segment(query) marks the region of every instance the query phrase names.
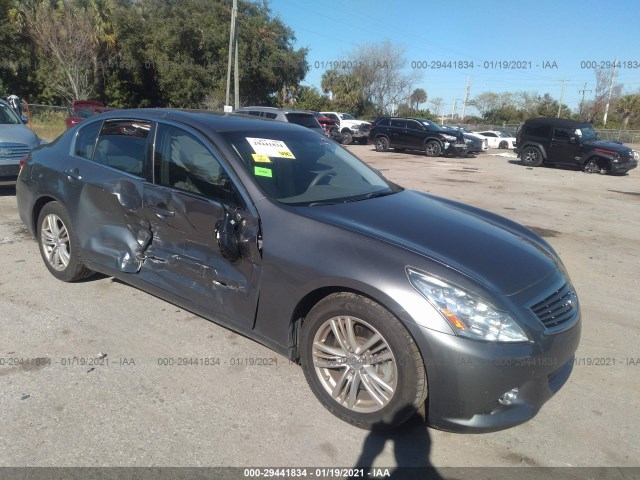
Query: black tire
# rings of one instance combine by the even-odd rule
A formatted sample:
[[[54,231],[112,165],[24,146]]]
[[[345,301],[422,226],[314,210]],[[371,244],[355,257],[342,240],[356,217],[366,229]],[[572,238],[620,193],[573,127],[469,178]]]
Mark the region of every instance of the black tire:
[[[583,166],[583,171],[586,173],[597,173],[605,175],[609,174],[611,171],[609,161],[605,159],[597,158],[592,158],[586,161]]]
[[[341,132],[343,136],[342,143],[344,145],[349,145],[353,141],[353,137],[350,131],[344,130],[346,131]]]
[[[389,147],[389,142],[388,138],[383,136],[380,136],[375,138],[374,143],[376,151],[380,152],[384,152],[388,151]]]
[[[55,201],[46,204],[42,209],[38,217],[37,236],[40,252],[45,265],[54,277],[62,281],[71,282],[90,277],[94,272],[85,267],[79,253],[79,247],[78,240],[72,225],[68,211],[61,203]]]
[[[508,147],[508,142],[506,141],[501,141],[499,144],[499,149],[507,149]]]
[[[536,147],[530,146],[524,148],[520,155],[522,165],[530,167],[537,167],[541,165],[543,161],[542,152]]]
[[[362,137],[358,138],[358,143],[362,145],[368,145],[368,137]]]
[[[438,141],[434,140],[430,140],[432,141],[428,141],[425,145],[425,154],[430,157],[437,157],[441,155],[442,153],[442,147],[441,145]]]
[[[301,363],[307,382],[319,401],[335,416],[357,427],[369,430],[390,430],[403,423],[423,405],[427,396],[427,383],[424,362],[413,339],[403,325],[387,310],[368,298],[349,292],[340,292],[328,296],[316,304],[304,320],[300,344]],[[334,333],[336,322],[340,325],[353,325],[342,331],[336,326],[339,332],[344,332],[342,344]],[[346,355],[329,354],[317,345],[323,345],[333,352],[340,351]],[[366,342],[378,334],[380,338],[367,347]],[[357,348],[364,347],[368,348],[358,354]],[[386,382],[386,387],[395,387],[388,390],[379,382]],[[380,356],[377,361],[373,360],[376,355]],[[350,353],[343,349],[345,344]],[[329,391],[336,393],[336,399]],[[350,338],[347,332],[354,333]]]

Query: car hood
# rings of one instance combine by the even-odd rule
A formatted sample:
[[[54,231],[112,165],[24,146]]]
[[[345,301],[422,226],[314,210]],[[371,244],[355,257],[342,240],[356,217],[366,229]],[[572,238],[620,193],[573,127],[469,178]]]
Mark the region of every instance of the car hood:
[[[18,143],[33,146],[39,144],[39,139],[33,131],[24,125],[10,125],[0,124],[0,143]]]
[[[411,190],[405,190],[398,193],[378,198],[341,204],[303,207],[304,214],[317,220],[339,226],[398,246],[454,269],[472,279],[505,295],[513,295],[539,282],[559,269],[559,260],[535,234],[508,220],[484,211]]]
[[[632,149],[619,142],[614,141],[602,140],[596,140],[592,141],[587,141],[583,143],[583,147],[592,148],[602,148],[621,153],[630,151]]]

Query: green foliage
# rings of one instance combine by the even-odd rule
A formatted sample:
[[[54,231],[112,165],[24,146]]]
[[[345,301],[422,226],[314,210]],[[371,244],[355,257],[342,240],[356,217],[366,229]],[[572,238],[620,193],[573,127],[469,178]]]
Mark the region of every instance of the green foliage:
[[[29,14],[45,3],[56,11],[70,10],[91,22],[92,28],[86,47],[91,54],[89,62],[77,64],[73,68],[89,68],[94,97],[116,107],[160,106],[200,108],[206,105],[215,108],[223,104],[226,84],[231,2],[224,0],[184,0],[177,2],[170,0],[63,0],[48,2],[33,0],[0,0],[0,15],[11,20],[0,25],[0,89],[13,91],[31,101],[64,102],[64,95],[52,88],[51,74],[60,64],[37,47],[28,27]],[[271,104],[283,88],[294,92],[308,70],[307,49],[294,49],[295,33],[278,18],[273,17],[267,3],[239,0],[238,16],[239,74],[242,104]],[[20,69],[16,66],[19,61],[23,62]]]

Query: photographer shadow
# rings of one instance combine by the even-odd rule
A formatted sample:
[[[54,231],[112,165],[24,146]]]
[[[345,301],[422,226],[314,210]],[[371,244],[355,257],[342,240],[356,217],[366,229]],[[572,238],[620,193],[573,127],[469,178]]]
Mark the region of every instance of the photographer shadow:
[[[412,406],[407,406],[397,413],[395,419],[405,418],[410,415],[409,419],[399,427],[390,431],[390,424],[383,422],[374,425],[371,432],[366,437],[359,457],[354,468],[364,470],[364,478],[375,477],[383,477],[398,480],[410,479],[433,480],[443,480],[443,478],[432,465],[430,461],[431,441],[426,422],[426,415],[422,415]],[[394,454],[397,467],[391,468],[379,467],[373,468],[374,461],[383,451],[387,441],[392,441]],[[382,473],[385,469],[389,471],[389,477]]]

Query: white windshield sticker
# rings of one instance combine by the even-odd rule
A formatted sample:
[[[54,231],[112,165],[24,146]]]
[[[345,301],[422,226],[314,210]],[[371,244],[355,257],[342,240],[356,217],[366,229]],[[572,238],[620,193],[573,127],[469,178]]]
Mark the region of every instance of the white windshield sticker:
[[[274,157],[295,159],[295,157],[286,144],[282,141],[269,139],[246,137],[246,139],[252,147],[255,153],[261,155],[265,155],[269,157]]]

